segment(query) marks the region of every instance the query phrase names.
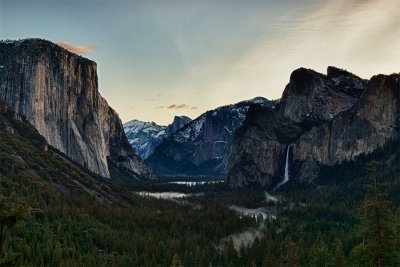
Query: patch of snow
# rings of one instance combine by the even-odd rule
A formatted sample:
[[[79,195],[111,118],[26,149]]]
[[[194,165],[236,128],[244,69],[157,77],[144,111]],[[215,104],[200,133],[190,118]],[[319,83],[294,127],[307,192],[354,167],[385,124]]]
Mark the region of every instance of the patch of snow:
[[[260,98],[255,98],[253,99],[252,99],[248,102],[251,102],[255,104],[262,104],[266,103],[266,99]]]
[[[178,142],[184,142],[188,140],[195,140],[199,135],[200,134],[205,122],[205,116],[204,114],[202,115],[196,119],[188,123],[186,127],[182,130],[177,132],[174,136],[174,139]]]
[[[165,130],[162,130],[158,132],[154,137],[155,138],[159,138],[165,136],[166,132],[165,134]]]
[[[136,120],[132,120],[124,124],[124,130],[130,144],[136,152],[142,159],[146,159],[152,154],[155,149],[166,137],[166,126],[160,126],[152,122],[144,122]]]

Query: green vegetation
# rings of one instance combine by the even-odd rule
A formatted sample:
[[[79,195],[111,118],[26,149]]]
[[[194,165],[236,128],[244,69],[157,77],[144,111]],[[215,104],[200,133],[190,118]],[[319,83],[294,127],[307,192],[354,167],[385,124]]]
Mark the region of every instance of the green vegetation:
[[[13,227],[18,223],[27,215],[27,211],[23,205],[18,205],[16,208],[11,206],[9,202],[8,204],[6,199],[2,198],[0,201],[0,256],[1,262],[0,260],[0,265],[4,266],[12,264],[15,259],[13,254],[8,254],[5,256],[3,252],[3,246],[4,236],[3,234],[5,227]]]
[[[365,168],[369,159],[344,166],[340,172],[331,173],[324,184],[322,178],[318,185],[298,187],[279,192],[281,198],[278,203],[266,202],[263,190],[230,191],[222,184],[200,186],[195,188],[178,185],[140,185],[137,189],[149,191],[166,190],[177,190],[187,192],[208,191],[203,195],[197,195],[186,199],[190,204],[149,198],[141,198],[115,185],[68,160],[65,155],[51,148],[47,149],[43,138],[30,126],[19,120],[15,120],[12,113],[2,112],[0,116],[0,192],[1,264],[6,266],[210,266],[265,266],[400,266],[400,252],[400,170],[395,168],[384,169],[374,168],[368,172],[358,171]],[[267,220],[260,225],[260,220],[247,217],[241,218],[228,208],[231,204],[250,208],[265,207],[276,210],[277,219]],[[242,232],[249,228],[259,228],[263,234],[247,246],[243,243],[237,250],[230,235]]]
[[[180,261],[186,265],[203,266],[205,258],[215,263],[221,255],[215,247],[221,238],[256,224],[255,220],[250,218],[240,219],[221,202],[212,197],[205,203],[201,198],[198,203],[204,203],[200,209],[169,201],[141,198],[112,184],[107,180],[97,176],[67,160],[66,156],[53,149],[47,149],[43,138],[31,127],[22,121],[15,120],[12,111],[0,114],[0,194],[8,204],[2,205],[0,215],[15,214],[13,206],[23,202],[30,212],[23,222],[16,224],[9,222],[4,223],[1,260],[9,265],[24,266],[170,266],[174,255],[179,255]]]
[[[396,266],[400,265],[399,252],[396,247],[396,241],[398,241],[400,237],[396,237],[396,229],[394,217],[390,207],[392,203],[389,201],[384,186],[389,184],[381,182],[382,178],[375,176],[373,182],[368,185],[368,190],[366,195],[359,210],[359,217],[360,221],[359,230],[360,238],[363,240],[353,249],[354,255],[358,260],[357,261],[361,266],[365,266],[369,265],[374,266]],[[373,170],[377,169],[378,165],[376,163],[369,166]],[[374,170],[371,175],[376,175]]]

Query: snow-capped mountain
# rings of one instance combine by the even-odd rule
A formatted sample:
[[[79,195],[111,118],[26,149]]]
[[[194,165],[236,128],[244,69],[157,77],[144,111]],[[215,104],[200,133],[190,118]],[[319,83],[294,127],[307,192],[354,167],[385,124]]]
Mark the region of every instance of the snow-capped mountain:
[[[259,105],[274,108],[275,103],[264,98],[258,97],[253,99],[222,107],[206,112],[180,129],[173,134],[154,150],[154,153],[145,161],[154,173],[159,176],[168,176],[172,175],[183,176],[210,176],[214,177],[226,175],[228,161],[231,151],[235,131],[242,125],[246,117],[247,110],[253,105]]]
[[[152,122],[145,122],[137,120],[133,120],[128,122],[123,125],[127,137],[130,144],[134,149],[139,156],[143,159],[147,159],[154,151],[156,147],[160,145],[163,141],[178,130],[188,122],[192,120],[185,116],[175,116],[174,121],[170,125],[166,126],[157,125],[156,123]]]

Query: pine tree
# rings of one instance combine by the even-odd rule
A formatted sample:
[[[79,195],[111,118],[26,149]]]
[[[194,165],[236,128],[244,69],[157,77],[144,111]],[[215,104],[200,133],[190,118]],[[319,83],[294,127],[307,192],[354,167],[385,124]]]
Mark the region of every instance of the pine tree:
[[[245,265],[247,261],[246,252],[246,248],[243,241],[242,241],[239,248],[239,252],[240,262],[243,267]]]
[[[290,236],[289,236],[282,242],[281,247],[281,265],[283,266],[294,267],[299,266],[299,255],[297,246]]]
[[[225,259],[226,263],[231,263],[235,265],[237,265],[238,261],[238,254],[234,246],[234,243],[232,238],[231,236],[227,242],[226,241],[225,248]]]
[[[324,240],[321,235],[319,235],[316,240],[316,241],[311,249],[310,258],[310,264],[311,266],[320,267],[328,266],[329,260],[330,259],[329,250]]]
[[[183,265],[180,258],[178,254],[176,254],[173,256],[172,265],[170,266],[175,267],[183,267]]]
[[[399,263],[400,261],[400,214],[398,214],[396,215],[395,224],[395,235],[396,239],[395,243],[397,254],[397,259]]]
[[[7,227],[11,227],[15,225],[20,221],[26,216],[27,212],[25,207],[21,205],[19,205],[15,208],[12,207],[5,198],[1,198],[0,201],[0,264],[6,265],[10,263],[8,258],[6,263],[5,261],[6,257],[5,257],[3,249],[4,239],[4,228]]]
[[[334,242],[334,254],[332,260],[333,266],[346,266],[345,261],[345,257],[343,254],[343,245],[341,239],[337,238],[336,238]]]
[[[274,266],[276,265],[275,263],[276,259],[275,259],[273,243],[272,242],[268,242],[266,248],[265,256],[264,257],[263,262],[263,266],[266,267]]]
[[[374,175],[373,182],[367,186],[367,193],[359,210],[360,227],[359,232],[362,238],[362,242],[353,250],[353,254],[356,258],[356,263],[362,265],[375,266],[379,267],[384,266],[397,266],[400,264],[396,249],[396,242],[394,218],[390,208],[391,204],[385,191],[385,184],[380,182],[380,178],[377,173],[379,166],[374,162],[368,166],[369,172]]]

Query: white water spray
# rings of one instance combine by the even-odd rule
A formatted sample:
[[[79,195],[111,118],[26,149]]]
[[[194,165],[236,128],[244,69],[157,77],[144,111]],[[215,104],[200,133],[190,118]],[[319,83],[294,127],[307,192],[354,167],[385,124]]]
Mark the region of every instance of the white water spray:
[[[278,188],[287,182],[288,182],[290,177],[289,176],[289,157],[290,149],[292,145],[293,144],[290,144],[287,149],[286,156],[285,168],[284,175],[284,179],[274,188],[276,189]]]

